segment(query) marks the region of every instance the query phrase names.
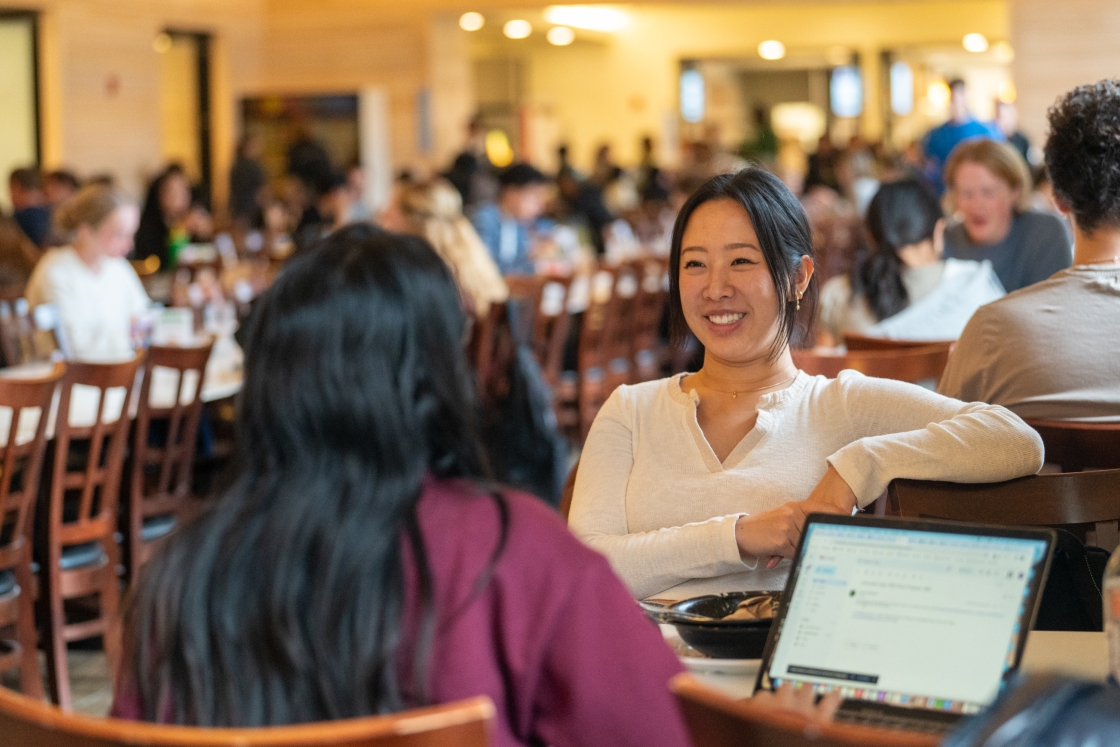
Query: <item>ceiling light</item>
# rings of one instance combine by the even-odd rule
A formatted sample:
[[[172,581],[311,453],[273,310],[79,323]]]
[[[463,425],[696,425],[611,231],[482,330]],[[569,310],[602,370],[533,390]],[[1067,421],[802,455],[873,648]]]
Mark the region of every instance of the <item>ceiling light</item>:
[[[782,59],[786,53],[785,45],[781,42],[776,40],[767,40],[759,44],[758,48],[758,52],[761,57],[766,60],[777,60]]]
[[[170,35],[166,33],[160,33],[155,38],[153,42],[153,48],[158,53],[163,54],[169,51],[172,47],[172,39]]]
[[[485,25],[485,20],[481,13],[471,11],[464,13],[459,20],[459,25],[462,30],[474,32],[481,29]]]
[[[516,19],[507,22],[502,29],[505,36],[511,39],[523,39],[528,37],[532,32],[532,26],[528,21],[521,19]]]
[[[927,97],[930,103],[935,107],[939,109],[943,108],[948,105],[950,99],[951,93],[947,83],[943,80],[936,80],[929,84],[927,91]]]
[[[547,39],[549,43],[558,46],[566,46],[571,44],[575,38],[575,33],[571,28],[564,26],[554,26],[547,32]]]
[[[962,43],[965,49],[970,52],[977,53],[981,53],[985,51],[989,48],[989,43],[987,39],[983,34],[977,33],[971,33],[964,36]]]
[[[1013,82],[1009,80],[1005,80],[999,85],[998,100],[1001,102],[1009,104],[1014,104],[1017,98],[1017,91]]]
[[[560,5],[545,7],[544,16],[547,21],[554,24],[588,30],[603,32],[609,32],[618,31],[627,26],[629,22],[629,17],[622,9],[606,6],[570,5]]]
[[[1000,41],[992,45],[992,49],[998,61],[1005,63],[1009,63],[1013,61],[1015,56],[1013,47],[1006,41]]]

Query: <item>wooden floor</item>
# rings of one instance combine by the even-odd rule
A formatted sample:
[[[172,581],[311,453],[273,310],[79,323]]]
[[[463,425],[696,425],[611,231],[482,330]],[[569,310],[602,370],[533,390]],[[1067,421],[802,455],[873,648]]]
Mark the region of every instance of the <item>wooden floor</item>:
[[[97,650],[80,650],[70,649],[69,654],[74,710],[91,716],[106,716],[111,705],[112,694],[111,681],[104,652]],[[0,681],[5,686],[18,690],[18,675],[13,671],[2,674]],[[44,655],[40,651],[40,666],[44,673],[44,687],[46,687]]]

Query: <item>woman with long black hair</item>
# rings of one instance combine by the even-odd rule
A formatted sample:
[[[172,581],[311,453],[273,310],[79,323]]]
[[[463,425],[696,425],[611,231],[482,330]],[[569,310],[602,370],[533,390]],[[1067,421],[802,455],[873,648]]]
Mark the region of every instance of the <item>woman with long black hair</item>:
[[[849,275],[831,278],[822,288],[819,314],[821,343],[839,345],[845,332],[897,339],[920,340],[956,340],[976,309],[1003,296],[1005,292],[990,262],[943,258],[945,221],[938,199],[916,179],[884,184],[871,201],[865,218],[869,245]]]
[[[292,261],[263,298],[248,331],[244,387],[238,415],[239,450],[231,480],[214,507],[174,538],[146,567],[126,615],[126,655],[113,712],[120,716],[208,726],[262,726],[354,717],[485,694],[498,706],[495,745],[689,744],[665,682],[681,667],[601,557],[582,546],[541,501],[487,483],[476,431],[476,401],[461,347],[465,323],[454,281],[440,258],[424,240],[355,225],[332,234],[318,250]]]

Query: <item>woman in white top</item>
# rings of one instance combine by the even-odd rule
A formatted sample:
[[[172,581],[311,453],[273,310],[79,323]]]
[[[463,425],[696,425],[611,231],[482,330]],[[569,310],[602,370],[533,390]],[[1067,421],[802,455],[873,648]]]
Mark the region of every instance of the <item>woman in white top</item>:
[[[25,292],[32,307],[47,303],[55,305],[59,314],[62,330],[74,359],[103,362],[129,359],[133,355],[132,322],[147,310],[150,302],[135,272],[125,258],[131,249],[139,218],[137,207],[123,195],[109,186],[98,184],[84,187],[56,210],[55,222],[62,235],[69,236],[69,245],[48,251],[34,269]]]
[[[824,284],[821,293],[819,342],[824,345],[840,345],[845,332],[896,339],[921,340],[956,340],[976,309],[1003,296],[1005,292],[989,261],[943,259],[945,222],[938,199],[915,179],[885,184],[872,199],[865,219],[871,246],[849,276],[836,276]]]
[[[616,389],[595,419],[582,453],[570,516],[571,529],[589,545],[604,554],[635,596],[684,597],[732,590],[782,588],[807,513],[820,511],[846,514],[877,499],[891,479],[900,477],[967,482],[998,481],[1036,472],[1042,465],[1042,443],[1036,433],[1005,408],[946,398],[912,385],[845,372],[836,379],[809,376],[795,367],[787,345],[798,307],[815,302],[810,228],[799,202],[774,175],[754,168],[710,179],[683,206],[674,230],[671,259],[670,314],[676,339],[689,328],[706,348],[700,372]]]

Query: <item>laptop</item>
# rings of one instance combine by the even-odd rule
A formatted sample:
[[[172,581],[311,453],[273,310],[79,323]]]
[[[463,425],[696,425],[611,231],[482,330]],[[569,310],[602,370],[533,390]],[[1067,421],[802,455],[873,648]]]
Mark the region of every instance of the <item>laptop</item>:
[[[913,731],[945,733],[964,715],[975,713],[989,705],[1018,666],[1047,573],[1056,536],[1052,530],[991,526],[950,522],[814,514],[808,517],[779,610],[763,653],[757,687],[773,689],[786,681],[812,687],[821,695],[838,690],[843,698],[836,720]]]

